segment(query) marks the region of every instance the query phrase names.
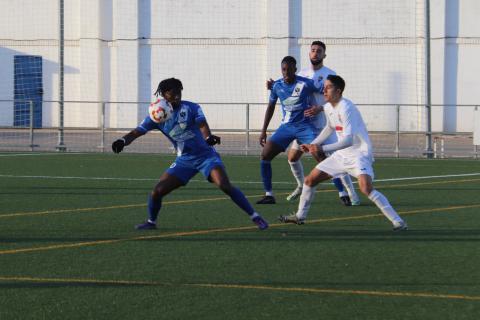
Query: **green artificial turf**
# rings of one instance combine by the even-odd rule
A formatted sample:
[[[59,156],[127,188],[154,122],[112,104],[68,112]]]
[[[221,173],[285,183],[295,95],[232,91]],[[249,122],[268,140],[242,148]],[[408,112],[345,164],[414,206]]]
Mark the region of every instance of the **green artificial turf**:
[[[277,205],[253,205],[272,225],[261,233],[223,193],[198,175],[185,187],[175,191],[164,199],[158,230],[139,233],[133,226],[146,218],[146,199],[156,180],[173,160],[172,156],[125,154],[41,154],[19,155],[6,153],[0,156],[0,319],[377,319],[477,319],[480,312],[480,161],[471,160],[378,159],[375,163],[376,186],[411,226],[408,232],[395,233],[377,208],[363,194],[361,207],[343,207],[331,183],[321,184],[305,225],[280,225],[276,216],[293,212],[298,204],[285,201],[285,196],[296,187],[285,157],[279,157],[272,162]],[[253,203],[263,195],[258,157],[223,156],[231,182],[239,187]],[[304,158],[307,173],[314,165],[312,158]]]

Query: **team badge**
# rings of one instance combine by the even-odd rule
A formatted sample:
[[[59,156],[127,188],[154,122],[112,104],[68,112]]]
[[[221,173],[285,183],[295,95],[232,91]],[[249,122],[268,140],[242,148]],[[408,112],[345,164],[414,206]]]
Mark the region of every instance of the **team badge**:
[[[302,91],[305,84],[306,83],[300,82],[298,83],[297,83],[291,95],[291,97],[299,97]]]
[[[187,127],[187,123],[188,113],[187,109],[183,108],[182,108],[179,113],[178,120],[179,125],[182,130],[183,130]]]

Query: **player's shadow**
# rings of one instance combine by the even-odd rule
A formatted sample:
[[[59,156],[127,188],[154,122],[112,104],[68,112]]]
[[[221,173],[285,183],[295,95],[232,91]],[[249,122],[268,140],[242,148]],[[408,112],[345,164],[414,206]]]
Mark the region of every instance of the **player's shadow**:
[[[476,229],[446,230],[439,230],[419,229],[400,232],[394,232],[390,230],[329,230],[321,229],[301,230],[293,226],[293,229],[288,227],[265,231],[262,233],[270,233],[267,235],[260,235],[255,229],[251,232],[257,232],[257,234],[248,233],[240,235],[234,234],[227,236],[223,235],[199,235],[184,237],[176,237],[145,239],[139,241],[183,242],[219,242],[223,241],[228,242],[256,241],[269,242],[275,241],[298,242],[343,241],[357,242],[362,241],[423,242],[463,242],[480,241],[480,230]]]
[[[116,283],[110,282],[106,283],[94,282],[95,281],[89,282],[64,281],[56,283],[47,281],[23,282],[16,280],[10,280],[13,282],[9,282],[8,280],[1,280],[5,283],[0,282],[0,288],[3,289],[43,289],[47,288],[80,287],[89,287],[93,288],[110,287],[120,288],[123,287],[142,287],[147,286],[151,287],[153,285],[147,283],[143,284],[139,283]],[[163,286],[160,284],[156,285],[156,287]]]
[[[59,243],[67,245],[71,243],[86,242],[105,241],[112,240],[118,240],[113,237],[66,237],[62,236],[56,237],[22,237],[16,236],[14,237],[0,237],[0,243],[10,244],[19,243],[34,243],[38,242],[43,243],[47,242],[48,243]],[[15,247],[10,249],[15,250]]]
[[[103,187],[77,187],[79,186],[71,187],[67,187],[61,186],[57,187],[53,186],[50,187],[46,186],[31,186],[29,187],[13,187],[9,188],[7,192],[0,192],[0,195],[14,195],[25,194],[26,191],[30,191],[33,196],[40,195],[75,195],[79,196],[86,195],[97,195],[101,194],[124,195],[129,194],[133,195],[144,194],[148,193],[152,188],[139,188],[134,186],[130,187],[118,187],[112,188],[107,186]]]

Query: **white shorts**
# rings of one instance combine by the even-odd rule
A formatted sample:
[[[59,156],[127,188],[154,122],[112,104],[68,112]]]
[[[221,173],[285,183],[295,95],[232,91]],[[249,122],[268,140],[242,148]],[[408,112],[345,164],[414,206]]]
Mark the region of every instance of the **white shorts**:
[[[346,173],[356,178],[362,174],[366,174],[370,176],[373,182],[374,175],[371,158],[363,155],[359,155],[358,157],[346,158],[337,152],[334,152],[331,156],[327,158],[318,164],[315,168],[328,174],[334,178],[338,177],[343,174]]]

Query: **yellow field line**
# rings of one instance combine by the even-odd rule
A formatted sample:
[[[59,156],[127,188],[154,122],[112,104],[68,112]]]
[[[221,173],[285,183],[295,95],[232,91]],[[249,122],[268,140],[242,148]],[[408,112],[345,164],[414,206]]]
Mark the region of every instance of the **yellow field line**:
[[[256,226],[245,226],[243,227],[237,227],[221,228],[191,231],[178,232],[155,235],[140,236],[128,238],[102,240],[83,242],[62,244],[46,246],[4,250],[0,251],[0,255],[14,254],[21,253],[42,251],[58,249],[81,247],[115,243],[129,241],[146,240],[177,237],[200,235],[225,232],[233,232],[258,229]],[[399,212],[400,215],[408,215],[446,211],[451,211],[463,209],[479,208],[480,204],[468,205],[422,209]],[[344,217],[328,218],[309,220],[308,224],[322,223],[327,222],[365,219],[384,216],[380,214],[370,214]],[[289,226],[282,223],[270,224],[270,228]]]
[[[384,291],[360,290],[341,289],[319,288],[280,287],[275,286],[257,285],[218,284],[204,283],[174,283],[150,281],[114,280],[89,279],[73,278],[50,278],[20,277],[16,276],[12,277],[0,276],[0,281],[11,282],[23,282],[46,283],[80,284],[105,285],[146,286],[170,286],[175,287],[182,286],[206,288],[236,289],[251,290],[261,290],[283,292],[293,292],[323,294],[354,295],[388,297],[405,297],[422,298],[445,299],[467,300],[474,301],[480,301],[480,296],[474,296],[454,294],[440,294],[425,292],[406,292]]]
[[[32,216],[49,214],[66,213],[107,210],[145,207],[145,203],[140,204],[130,204],[113,206],[97,207],[85,208],[67,209],[51,210],[31,212],[21,212],[5,214],[0,214],[0,219],[9,217]],[[402,187],[426,185],[443,184],[466,182],[471,182],[480,181],[480,177],[476,179],[467,179],[443,181],[414,183],[382,186],[375,188],[380,189],[386,189]],[[228,197],[214,197],[216,198],[194,199],[186,200],[168,201],[164,202],[163,205],[182,204],[201,202],[228,200]],[[317,190],[316,193],[336,192],[336,190]],[[260,195],[251,195],[245,197],[249,198],[260,197]],[[286,195],[290,193],[279,193],[276,195]]]

